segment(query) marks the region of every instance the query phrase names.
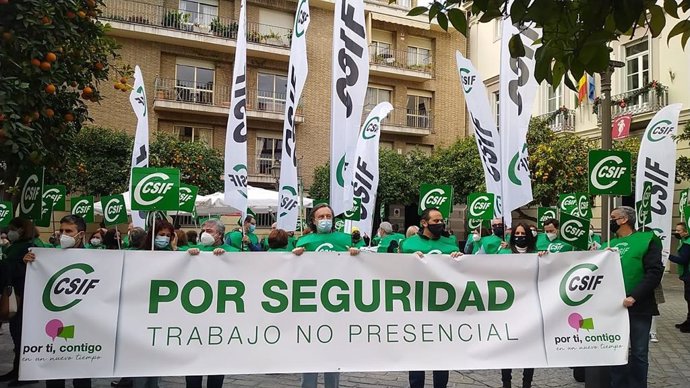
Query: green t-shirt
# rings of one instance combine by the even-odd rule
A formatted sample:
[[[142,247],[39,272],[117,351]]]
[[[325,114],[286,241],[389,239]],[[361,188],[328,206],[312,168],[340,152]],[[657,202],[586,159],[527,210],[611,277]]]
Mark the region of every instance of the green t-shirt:
[[[285,247],[281,248],[267,248],[267,251],[270,252],[291,252],[292,250],[292,248],[290,248],[290,244],[288,243],[289,244]]]
[[[381,238],[377,250],[378,253],[387,253],[388,249],[390,245],[393,241],[397,241],[399,247],[401,242],[405,239],[404,235],[398,233],[394,233]]]
[[[360,240],[354,243],[353,244],[354,247],[359,248],[366,246],[366,244],[364,240],[360,238]]]
[[[495,254],[499,252],[500,246],[503,241],[501,238],[493,234],[488,236],[482,237],[478,243],[473,244],[473,254],[477,254],[481,250],[485,254]]]
[[[649,232],[635,232],[625,237],[613,239],[610,243],[611,248],[617,248],[620,253],[625,289],[628,296],[644,277],[644,265],[643,260],[649,248],[651,241],[659,238],[651,231]]]
[[[377,235],[371,239],[371,246],[378,246],[382,240],[380,236]]]
[[[225,238],[225,242],[234,247],[238,250],[242,250],[242,242],[243,236],[241,230],[236,230],[226,234]],[[248,232],[246,233],[252,245],[258,244],[259,240],[257,235],[253,233]],[[247,247],[244,248],[247,249]]]
[[[405,239],[400,242],[400,253],[408,253],[421,252],[425,254],[448,254],[459,251],[459,249],[453,238],[441,236],[438,240],[430,239],[425,236],[417,234]]]
[[[317,252],[322,251],[330,251],[341,252],[348,251],[350,247],[352,247],[351,235],[341,232],[324,233],[311,233],[300,238],[297,242],[297,247],[303,247],[307,251]]]
[[[189,245],[184,248],[186,249],[182,249],[178,248],[178,250],[183,251],[187,251],[190,249],[194,248],[198,249],[203,252],[211,252],[215,250],[216,248],[220,248],[226,251],[227,252],[239,252],[240,250],[230,245],[224,244],[217,246],[207,246],[199,244],[195,245]]]
[[[552,241],[550,241],[545,233],[541,233],[537,235],[536,250],[539,251],[546,251],[550,253],[568,252],[574,250],[574,247],[561,239],[557,238]]]

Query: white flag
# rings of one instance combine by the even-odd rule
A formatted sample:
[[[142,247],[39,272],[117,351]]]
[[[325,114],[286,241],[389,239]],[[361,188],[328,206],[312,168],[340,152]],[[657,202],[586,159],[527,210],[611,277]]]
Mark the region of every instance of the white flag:
[[[353,204],[352,177],[354,156],[369,76],[369,63],[363,0],[335,0],[332,63],[331,123],[330,194],[330,204],[336,215],[351,209]]]
[[[237,36],[237,42],[233,72],[230,107],[226,132],[224,168],[224,202],[245,214],[247,206],[247,138],[246,103],[247,92],[246,71],[246,0],[241,0],[239,22]]]
[[[299,102],[308,73],[308,68],[306,44],[306,33],[310,20],[310,12],[308,0],[302,0],[296,11],[289,64],[287,99],[285,109],[285,116],[283,132],[283,143],[281,157],[280,184],[280,194],[278,207],[277,228],[289,231],[295,231],[299,215],[297,163],[295,145],[295,112]]]
[[[655,231],[662,240],[663,250],[662,256],[665,263],[669,254],[671,242],[673,207],[673,202],[675,183],[676,157],[676,145],[672,137],[676,135],[679,116],[683,104],[672,104],[661,109],[653,118],[648,125],[643,136],[638,155],[636,175],[635,194],[635,202],[642,201],[644,182],[651,182],[652,186],[651,205],[651,223],[647,225]]]
[[[379,180],[379,142],[381,130],[381,123],[394,108],[389,102],[382,102],[375,107],[369,114],[362,127],[358,137],[355,156],[355,161],[353,167],[353,197],[361,199],[361,217],[359,221],[355,221],[354,224],[359,227],[362,234],[372,236],[373,219],[375,215],[375,205]]]
[[[148,113],[148,108],[143,78],[139,65],[135,66],[133,89],[130,94],[130,103],[137,117],[137,124],[133,148],[131,163],[131,170],[135,167],[148,167],[149,159],[149,136]],[[139,211],[131,211],[131,217],[134,227],[145,228],[145,212]],[[130,191],[131,193],[132,174],[130,169]]]
[[[493,193],[495,197],[494,216],[499,218],[502,214],[501,188],[501,156],[500,139],[491,109],[486,88],[479,73],[473,66],[470,60],[466,59],[460,52],[456,50],[456,59],[461,83],[474,132],[475,138],[483,165],[487,192]]]

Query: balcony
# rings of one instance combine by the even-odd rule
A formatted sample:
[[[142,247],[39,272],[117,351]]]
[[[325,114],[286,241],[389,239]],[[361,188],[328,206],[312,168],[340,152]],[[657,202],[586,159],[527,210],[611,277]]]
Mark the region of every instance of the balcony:
[[[153,107],[158,111],[166,111],[184,113],[200,114],[216,116],[227,116],[230,104],[231,86],[227,85],[200,84],[188,81],[162,78],[158,77],[155,81],[154,102]],[[248,89],[246,107],[248,118],[264,121],[284,122],[285,94]],[[296,111],[295,122],[300,123],[304,121],[302,106],[298,106]]]
[[[381,130],[383,134],[389,134],[411,136],[416,136],[420,137],[430,135],[433,131],[433,116],[431,111],[421,111],[409,110],[403,107],[397,107],[383,120]],[[373,107],[365,107],[362,123]]]
[[[117,36],[136,39],[144,39],[158,42],[217,51],[227,51],[229,46],[234,53],[237,38],[238,24],[236,20],[211,14],[196,13],[192,14],[173,8],[152,4],[127,0],[105,0],[106,5],[100,18],[110,23],[112,29],[110,33]],[[284,60],[289,57],[292,29],[251,22],[247,22],[248,55],[267,58]]]
[[[648,114],[650,119],[652,114],[668,104],[668,89],[665,85],[657,88],[642,88],[616,95],[611,97],[611,117],[615,117],[622,114],[629,114],[633,115],[633,121],[638,116]],[[601,109],[597,109],[598,122],[601,122]]]
[[[558,109],[558,110],[539,116],[538,119],[546,120],[551,130],[555,132],[575,132],[575,114],[573,110],[562,109]]]
[[[431,56],[409,55],[408,51],[382,48],[381,46],[370,45],[369,49],[370,59],[370,75],[375,75],[413,81],[425,81],[433,78],[433,65]]]

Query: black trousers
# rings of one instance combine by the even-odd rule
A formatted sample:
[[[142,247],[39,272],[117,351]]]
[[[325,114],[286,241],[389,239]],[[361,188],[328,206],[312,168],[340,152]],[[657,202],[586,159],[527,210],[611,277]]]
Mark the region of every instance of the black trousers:
[[[221,388],[223,385],[224,375],[212,375],[207,377],[207,388]],[[186,388],[202,388],[202,382],[203,376],[186,376]]]
[[[91,381],[90,377],[85,379],[73,379],[73,388],[91,388]],[[46,388],[65,388],[66,380],[46,380]]]
[[[687,320],[689,320],[690,322],[690,279],[686,280],[684,280],[684,298],[686,302],[688,309],[687,316]]]
[[[14,353],[13,366],[12,372],[18,373],[20,357],[21,340],[22,332],[22,319],[23,311],[21,305],[20,305],[16,314],[16,315],[9,320],[9,327],[12,340],[14,345],[13,349]]]
[[[423,388],[425,384],[425,371],[409,371],[409,378],[410,388]],[[448,383],[449,377],[449,371],[433,371],[433,388],[446,388]]]
[[[531,386],[532,380],[533,380],[534,370],[533,368],[527,368],[523,370],[523,386],[528,385],[526,386]],[[502,369],[501,372],[502,377],[502,381],[505,385],[510,383],[512,379],[512,369]]]

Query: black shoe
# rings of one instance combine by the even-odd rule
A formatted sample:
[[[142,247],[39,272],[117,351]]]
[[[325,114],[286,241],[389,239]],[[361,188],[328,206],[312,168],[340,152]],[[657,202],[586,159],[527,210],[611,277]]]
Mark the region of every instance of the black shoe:
[[[682,326],[686,326],[690,324],[690,321],[686,319],[684,322],[676,324],[675,325],[676,328],[681,328]]]
[[[10,381],[12,380],[16,380],[18,376],[18,371],[14,370],[13,370],[9,372],[0,376],[0,382]]]
[[[133,385],[133,380],[130,378],[124,377],[119,380],[113,381],[111,383],[111,387],[118,388],[131,388]]]
[[[17,387],[27,385],[34,384],[38,382],[37,380],[28,381],[24,381],[14,380],[12,381],[11,381],[6,385],[9,387]]]
[[[579,383],[585,382],[585,368],[583,367],[577,367],[573,368],[573,378],[574,378],[576,382],[581,382]]]
[[[685,333],[690,333],[690,325],[686,325],[688,326],[682,326],[679,328],[680,332]]]

